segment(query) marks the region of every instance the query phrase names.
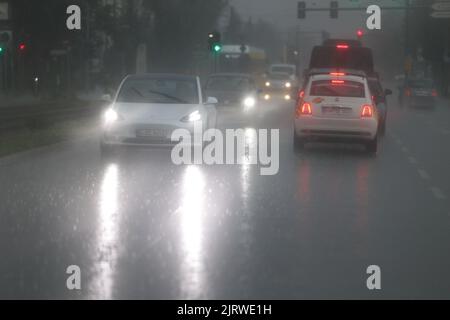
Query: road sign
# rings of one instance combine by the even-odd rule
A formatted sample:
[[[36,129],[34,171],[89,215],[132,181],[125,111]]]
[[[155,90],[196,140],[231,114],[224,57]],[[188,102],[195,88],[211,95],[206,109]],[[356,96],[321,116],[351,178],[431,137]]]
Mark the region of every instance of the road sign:
[[[6,2],[0,2],[0,21],[4,20],[8,20],[9,18],[8,3]]]
[[[436,11],[450,11],[450,2],[448,1],[444,2],[439,2],[435,3],[432,5],[432,9]]]
[[[450,18],[450,11],[437,11],[432,13],[429,15],[433,18]]]

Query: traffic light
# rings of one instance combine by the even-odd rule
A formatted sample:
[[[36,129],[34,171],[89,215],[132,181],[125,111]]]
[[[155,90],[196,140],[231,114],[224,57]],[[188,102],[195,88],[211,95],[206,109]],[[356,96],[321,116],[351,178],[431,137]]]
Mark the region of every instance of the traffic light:
[[[359,29],[358,29],[356,33],[357,34],[357,38],[360,39],[362,38],[364,34],[363,30]]]
[[[222,48],[221,44],[218,43],[213,46],[213,50],[215,53],[219,53],[222,49]]]
[[[221,50],[222,52],[221,34],[218,32],[212,32],[208,34],[208,50],[214,53],[219,53]]]
[[[298,6],[297,11],[298,19],[305,19],[306,15],[306,3],[304,1],[300,1],[299,3],[298,1]]]
[[[19,51],[24,51],[26,48],[26,44],[24,43],[20,43],[18,47]]]
[[[339,9],[338,1],[331,1],[330,6],[330,18],[334,19],[338,18],[338,7]]]
[[[0,44],[0,55],[1,55],[5,52],[4,45],[2,44]]]

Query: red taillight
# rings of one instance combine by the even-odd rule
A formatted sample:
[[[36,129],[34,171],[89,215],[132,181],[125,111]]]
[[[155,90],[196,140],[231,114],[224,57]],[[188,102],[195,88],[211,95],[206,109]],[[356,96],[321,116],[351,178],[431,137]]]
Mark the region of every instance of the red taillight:
[[[433,89],[432,91],[432,95],[433,97],[437,97],[438,95],[438,93],[436,89]]]
[[[332,85],[336,85],[343,84],[346,82],[343,80],[333,80],[331,81]]]
[[[373,117],[373,106],[371,105],[363,105],[361,111],[361,117]]]
[[[339,44],[335,47],[338,49],[347,49],[350,47],[346,44]]]
[[[296,113],[297,117],[304,115],[312,115],[312,107],[310,103],[305,102],[303,103],[299,103],[296,109]]]
[[[333,76],[345,76],[346,74],[342,72],[331,72],[330,75]]]
[[[301,99],[304,97],[305,93],[302,89],[301,91],[299,91],[298,97]]]

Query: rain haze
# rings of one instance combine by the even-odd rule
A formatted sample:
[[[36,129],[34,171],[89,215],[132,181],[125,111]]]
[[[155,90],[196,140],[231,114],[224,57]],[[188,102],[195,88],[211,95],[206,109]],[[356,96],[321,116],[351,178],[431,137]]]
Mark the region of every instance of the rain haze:
[[[450,2],[429,0],[379,1],[207,0],[0,0],[0,299],[116,300],[121,299],[179,300],[424,299],[448,299],[450,295],[450,147]],[[382,6],[381,30],[368,30],[366,8],[373,3]]]

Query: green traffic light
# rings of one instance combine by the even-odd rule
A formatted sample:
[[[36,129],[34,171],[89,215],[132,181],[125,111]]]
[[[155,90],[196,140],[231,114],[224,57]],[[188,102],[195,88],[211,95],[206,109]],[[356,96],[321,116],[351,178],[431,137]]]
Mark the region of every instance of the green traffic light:
[[[213,48],[214,52],[216,52],[216,53],[221,51],[222,48],[221,45],[216,44]]]
[[[3,47],[0,47],[0,54],[3,53],[4,50]]]

